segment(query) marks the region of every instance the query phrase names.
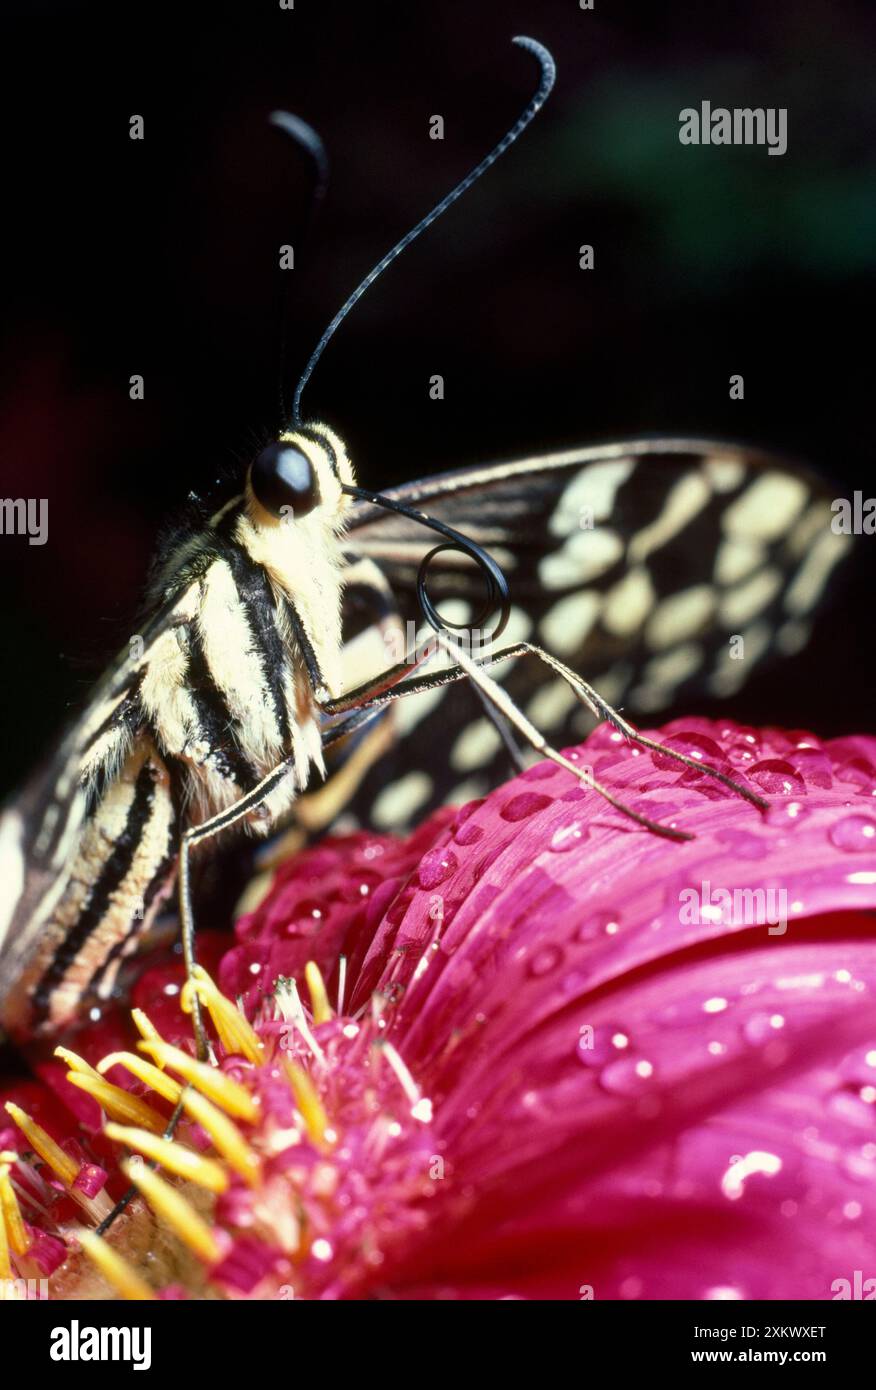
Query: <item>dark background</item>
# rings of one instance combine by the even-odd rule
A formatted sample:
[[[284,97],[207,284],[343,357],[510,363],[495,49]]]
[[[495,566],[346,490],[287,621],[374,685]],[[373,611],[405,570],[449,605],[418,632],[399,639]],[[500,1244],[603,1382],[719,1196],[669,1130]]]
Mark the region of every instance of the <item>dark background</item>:
[[[49,543],[40,549],[20,537],[0,537],[0,595],[4,640],[2,783],[11,785],[37,756],[102,661],[127,636],[156,528],[167,511],[269,439],[279,425],[278,246],[294,241],[284,378],[289,390],[323,327],[368,268],[492,146],[531,95],[536,63],[508,42],[515,33],[531,33],[553,49],[560,71],[554,96],[519,145],[373,287],[332,344],[305,397],[305,413],[321,414],[346,436],[363,482],[377,486],[449,466],[657,429],[741,438],[796,454],[836,478],[837,495],[872,492],[874,266],[876,262],[876,6],[849,0],[635,5],[598,0],[595,14],[568,0],[409,4],[328,0],[173,6],[29,2],[2,6],[3,331],[0,346],[0,495],[49,498]],[[755,681],[731,706],[742,718],[834,732],[873,729],[872,538],[861,540],[858,572],[806,654]],[[762,148],[686,148],[678,143],[678,112],[707,98],[715,105],[789,107],[789,151],[779,159]],[[277,105],[296,111],[320,129],[333,163],[333,185],[314,237],[300,245],[308,189],[307,162],[265,119]],[[596,271],[578,270],[578,246],[596,246]],[[745,375],[745,402],[729,401],[728,376]],[[145,375],[145,401],[128,400],[130,374]],[[445,376],[446,400],[428,399],[431,374]],[[145,141],[128,139],[131,114],[145,116]],[[444,115],[444,142],[428,139],[429,116]]]

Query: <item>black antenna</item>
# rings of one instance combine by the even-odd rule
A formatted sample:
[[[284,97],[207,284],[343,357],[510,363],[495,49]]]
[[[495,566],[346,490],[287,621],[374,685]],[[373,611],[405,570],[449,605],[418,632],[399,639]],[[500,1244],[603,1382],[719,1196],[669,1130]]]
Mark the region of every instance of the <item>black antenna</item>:
[[[312,221],[325,196],[329,180],[329,163],[324,144],[317,132],[307,123],[293,113],[277,110],[269,116],[269,123],[282,130],[291,137],[308,156],[313,167],[314,182],[311,194],[311,203],[308,221]]]
[[[297,240],[304,244],[308,241],[327,192],[329,181],[329,161],[323,141],[315,129],[294,113],[277,110],[269,115],[269,123],[287,134],[308,157],[312,179],[308,209],[301,226]],[[281,370],[278,386],[280,427],[287,417],[284,363],[286,359],[290,290],[290,277],[283,274],[278,306],[278,354]]]
[[[301,425],[300,401],[303,391],[326,346],[343,320],[369,287],[398,255],[472,186],[483,173],[511,146],[530,123],[551,92],[556,77],[556,67],[552,55],[541,43],[529,37],[517,35],[512,42],[532,53],[537,59],[541,68],[541,79],[537,91],[519,118],[489,154],[409,232],[381,259],[339,310],[321,337],[298,382],[293,401],[293,420],[296,425]]]
[[[470,538],[441,521],[385,495],[350,485],[343,485],[342,491],[347,495],[397,513],[431,529],[446,537],[445,542],[433,548],[421,561],[417,577],[417,598],[424,617],[435,631],[451,627],[463,630],[470,626],[480,629],[496,606],[501,611],[498,625],[491,635],[494,642],[504,629],[509,619],[510,594],[507,580],[500,566],[489,553]],[[429,597],[426,585],[428,567],[436,555],[445,551],[460,551],[478,565],[486,581],[487,601],[481,613],[471,624],[455,623],[442,618]]]

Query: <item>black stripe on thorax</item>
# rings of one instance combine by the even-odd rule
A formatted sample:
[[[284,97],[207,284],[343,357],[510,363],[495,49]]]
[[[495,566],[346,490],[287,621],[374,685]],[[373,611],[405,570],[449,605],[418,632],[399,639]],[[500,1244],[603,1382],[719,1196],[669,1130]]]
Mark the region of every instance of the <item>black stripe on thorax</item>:
[[[124,881],[132,866],[137,849],[151,814],[154,801],[155,769],[147,760],[138,774],[125,824],[101,870],[76,925],[69,931],[36,987],[33,1000],[33,1008],[36,1015],[43,1016],[47,1013],[52,992],[62,980],[91,933],[97,928],[109,908],[113,895]]]
[[[284,692],[283,675],[288,663],[288,654],[277,624],[277,603],[264,568],[253,560],[234,534],[242,508],[235,508],[224,516],[215,530],[223,542],[221,556],[228,564],[260,664],[263,678],[273,710],[283,748],[288,748],[291,740],[291,725]]]
[[[244,791],[250,790],[259,779],[259,774],[242,753],[233,736],[233,716],[224,694],[215,679],[209,665],[209,659],[199,627],[195,622],[188,630],[189,643],[185,683],[196,711],[198,728],[192,732],[209,744],[210,760],[220,774],[232,781]]]

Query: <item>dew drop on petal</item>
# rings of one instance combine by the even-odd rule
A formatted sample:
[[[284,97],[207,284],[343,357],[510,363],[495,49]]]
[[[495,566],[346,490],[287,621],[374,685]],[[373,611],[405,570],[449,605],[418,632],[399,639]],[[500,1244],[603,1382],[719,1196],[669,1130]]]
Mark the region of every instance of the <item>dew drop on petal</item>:
[[[576,1056],[581,1064],[589,1068],[603,1068],[608,1064],[626,1055],[629,1047],[629,1036],[625,1029],[614,1023],[609,1022],[595,1026],[580,1025],[576,1048]]]
[[[426,853],[420,863],[417,875],[418,882],[421,888],[428,891],[436,887],[450,877],[457,867],[457,860],[452,851],[445,846],[436,848]]]
[[[808,814],[808,810],[801,801],[794,800],[786,802],[781,802],[771,805],[765,813],[764,817],[767,824],[782,828],[803,821]]]
[[[458,829],[454,837],[455,842],[462,847],[470,846],[478,842],[483,838],[484,832],[483,828],[476,824],[467,822]]]
[[[876,820],[865,816],[855,815],[845,817],[834,825],[829,832],[829,839],[836,847],[849,852],[861,852],[869,850],[876,850]]]
[[[705,735],[692,731],[678,731],[661,740],[665,746],[699,762],[711,765],[722,765],[726,758],[720,746]],[[655,766],[665,771],[678,769],[679,765],[677,760],[652,750],[652,756]]]
[[[769,1041],[783,1028],[785,1020],[782,1015],[775,1013],[757,1012],[748,1019],[743,1026],[742,1030],[745,1040],[755,1046],[759,1046]]]
[[[559,828],[552,835],[549,846],[550,850],[556,853],[565,853],[577,848],[586,836],[586,829],[582,830],[580,822],[574,821],[567,825]]]
[[[558,967],[563,959],[563,951],[559,946],[551,945],[540,950],[533,956],[529,963],[529,974],[536,978],[543,977]]]
[[[503,819],[510,822],[518,822],[528,818],[551,803],[551,798],[543,794],[531,792],[524,792],[513,797],[501,808],[500,814]]]
[[[579,924],[574,933],[574,940],[580,943],[588,943],[606,936],[614,936],[620,931],[620,914],[616,911],[608,909],[590,914]]]
[[[768,759],[757,763],[748,770],[748,776],[762,791],[774,795],[797,796],[805,794],[807,790],[804,778],[784,759]]]
[[[609,1062],[600,1072],[599,1081],[602,1088],[613,1094],[624,1096],[638,1095],[651,1085],[654,1074],[653,1064],[646,1059],[626,1056],[617,1061]]]

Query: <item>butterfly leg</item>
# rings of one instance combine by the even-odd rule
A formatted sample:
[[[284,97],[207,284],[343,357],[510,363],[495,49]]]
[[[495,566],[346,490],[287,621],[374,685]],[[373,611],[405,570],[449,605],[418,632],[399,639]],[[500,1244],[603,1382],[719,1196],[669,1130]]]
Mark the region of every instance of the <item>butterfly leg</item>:
[[[437,672],[408,676],[424,658],[419,653],[408,662],[401,663],[380,675],[373,681],[323,705],[326,714],[342,713],[352,709],[364,713],[371,709],[378,709],[389,702],[467,678],[471,680],[479,692],[532,749],[566,769],[585,785],[594,790],[621,813],[651,832],[668,839],[682,841],[694,838],[690,833],[664,826],[642,815],[616,797],[587,771],[565,757],[550,745],[517,706],[505,690],[489,676],[484,667],[492,662],[527,653],[527,644],[522,644],[504,649],[484,661],[474,661],[454,642],[439,632],[434,640],[457,660],[457,665]]]
[[[596,690],[573,671],[540,647],[529,643],[520,643],[526,652],[537,657],[557,672],[570,686],[582,704],[589,708],[597,717],[608,722],[634,744],[669,757],[687,767],[718,780],[762,810],[766,809],[768,804],[763,798],[721,772],[679,751],[653,740],[642,734],[598,694]],[[501,654],[497,654],[496,659],[501,659]]]

